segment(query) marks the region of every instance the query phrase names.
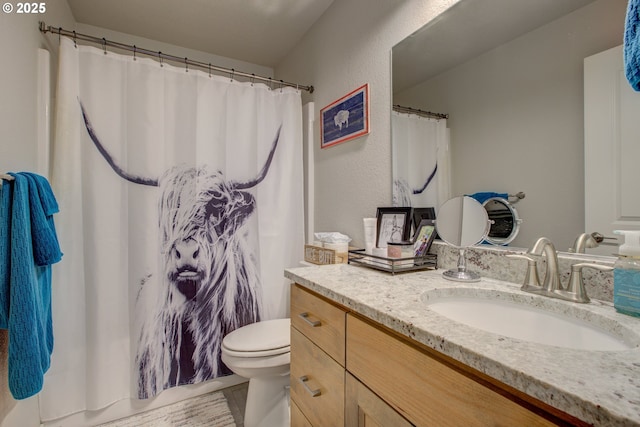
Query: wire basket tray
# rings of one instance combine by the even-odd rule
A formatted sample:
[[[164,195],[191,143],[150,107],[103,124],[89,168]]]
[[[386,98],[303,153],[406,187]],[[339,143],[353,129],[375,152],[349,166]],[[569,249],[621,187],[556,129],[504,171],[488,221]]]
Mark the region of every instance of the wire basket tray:
[[[391,273],[393,274],[398,273],[413,271],[432,269],[436,269],[437,261],[437,255],[433,254],[427,254],[423,256],[399,258],[391,258],[372,255],[365,253],[364,249],[349,250],[348,255],[348,263]]]

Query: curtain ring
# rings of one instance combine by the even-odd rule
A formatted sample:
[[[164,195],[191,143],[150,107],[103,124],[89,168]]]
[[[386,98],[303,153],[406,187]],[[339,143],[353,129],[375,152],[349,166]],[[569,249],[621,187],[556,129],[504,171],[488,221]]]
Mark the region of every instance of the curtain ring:
[[[159,63],[160,61],[160,66],[163,67],[163,62],[162,53],[160,50],[158,53]]]
[[[137,48],[136,45],[133,45],[133,60],[135,61],[137,60],[136,55]]]
[[[234,81],[234,77],[235,71],[233,67],[231,70],[230,79],[230,81],[232,82]]]
[[[102,43],[105,56],[107,54],[106,45],[106,39],[104,38],[102,38]]]
[[[273,90],[273,81],[271,77],[269,77],[269,86],[270,90]]]
[[[60,27],[58,27],[58,32],[59,40],[59,44],[61,40],[61,32],[62,28]]]
[[[254,86],[255,74],[253,73],[250,75],[252,76],[250,80],[251,85],[252,87]]]
[[[189,71],[188,64],[188,58],[186,57],[184,58],[185,66],[185,72],[188,72]]]
[[[73,34],[74,47],[77,48],[77,37],[76,32],[74,29]]]
[[[211,70],[211,63],[208,64],[209,68],[209,75],[210,79],[212,77]]]
[[[280,83],[280,93],[284,92],[283,91],[284,82],[281,78]]]

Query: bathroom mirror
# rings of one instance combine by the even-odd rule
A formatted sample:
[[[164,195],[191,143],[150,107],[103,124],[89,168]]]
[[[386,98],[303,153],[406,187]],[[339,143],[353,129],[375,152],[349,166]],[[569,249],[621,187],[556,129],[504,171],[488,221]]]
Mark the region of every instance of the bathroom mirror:
[[[491,225],[485,240],[487,242],[494,245],[508,245],[516,238],[519,232],[522,221],[520,218],[514,205],[507,200],[501,197],[492,197],[483,202],[482,204],[486,211]]]
[[[468,282],[478,281],[481,277],[477,273],[467,270],[466,266],[465,249],[481,242],[485,239],[489,231],[490,223],[487,211],[477,200],[467,196],[460,196],[448,200],[441,205],[437,213],[436,228],[439,238],[448,244],[459,249],[459,255],[457,268],[443,272],[443,277],[450,280]]]
[[[561,251],[569,250],[578,234],[600,230],[585,230],[585,174],[604,174],[611,171],[605,166],[596,170],[584,170],[584,58],[622,44],[627,0],[460,0],[438,17],[392,48],[392,104],[448,115],[446,125],[449,135],[449,157],[450,194],[472,194],[476,192],[526,193],[527,198],[517,205],[519,216],[525,220],[510,243],[511,247],[530,248],[539,236],[548,236]],[[434,168],[430,167],[423,175],[408,183],[410,189],[420,188]],[[398,154],[392,135],[392,156]],[[406,158],[422,161],[417,155]],[[403,148],[409,154],[417,151]]]

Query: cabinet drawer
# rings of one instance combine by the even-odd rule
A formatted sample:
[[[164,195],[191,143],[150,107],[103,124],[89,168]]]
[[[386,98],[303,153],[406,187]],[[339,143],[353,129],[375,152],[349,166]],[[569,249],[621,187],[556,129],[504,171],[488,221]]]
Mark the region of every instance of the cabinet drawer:
[[[347,369],[396,410],[413,423],[419,426],[550,426],[554,424],[451,367],[434,358],[427,353],[349,314],[347,318]]]
[[[294,327],[321,348],[344,367],[345,353],[345,311],[304,289],[294,284],[291,289],[291,322]]]
[[[318,427],[322,426],[335,427],[344,426],[344,401],[345,373],[344,368],[302,334],[292,327],[291,332],[291,399],[312,425]]]

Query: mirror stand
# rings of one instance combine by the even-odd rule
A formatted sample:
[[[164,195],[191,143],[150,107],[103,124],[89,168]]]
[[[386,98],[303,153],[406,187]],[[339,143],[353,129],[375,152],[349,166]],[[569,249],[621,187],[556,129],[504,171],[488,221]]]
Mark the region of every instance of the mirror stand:
[[[464,282],[476,282],[480,280],[480,275],[472,271],[467,271],[466,265],[465,248],[459,248],[459,255],[458,259],[457,268],[448,270],[443,273],[443,277],[450,280]]]
[[[474,282],[480,280],[480,274],[468,271],[466,267],[466,249],[479,243],[487,236],[490,225],[486,209],[476,200],[467,196],[460,196],[448,200],[440,206],[435,224],[439,237],[446,243],[457,248],[459,253],[457,268],[445,271],[442,275],[445,279],[462,282]]]

